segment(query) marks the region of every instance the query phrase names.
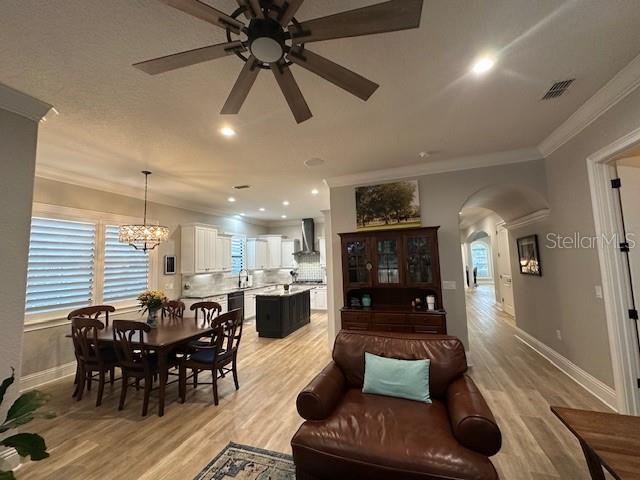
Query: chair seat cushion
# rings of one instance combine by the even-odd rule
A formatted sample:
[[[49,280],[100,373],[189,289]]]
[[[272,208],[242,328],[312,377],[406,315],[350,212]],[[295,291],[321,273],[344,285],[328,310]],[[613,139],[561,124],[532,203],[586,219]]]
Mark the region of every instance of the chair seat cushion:
[[[198,363],[209,364],[213,363],[214,356],[216,353],[216,349],[207,349],[203,350],[200,350],[190,355],[190,360]],[[225,357],[225,353],[223,350],[219,359],[219,360]]]
[[[384,480],[391,478],[414,479],[453,479],[498,480],[497,473],[488,458],[465,448],[457,442],[452,433],[446,407],[439,399],[428,404],[397,398],[366,394],[357,389],[350,389],[328,419],[320,421],[306,421],[291,441],[296,467],[309,474],[322,478],[338,478]]]

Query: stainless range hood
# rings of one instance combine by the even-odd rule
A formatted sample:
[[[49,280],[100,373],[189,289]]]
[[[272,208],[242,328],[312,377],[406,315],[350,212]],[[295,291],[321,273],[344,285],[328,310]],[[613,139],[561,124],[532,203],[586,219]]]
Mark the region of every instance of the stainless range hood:
[[[315,251],[315,226],[313,218],[302,219],[302,246],[301,250],[295,252],[294,255],[308,254],[312,254],[319,253]]]

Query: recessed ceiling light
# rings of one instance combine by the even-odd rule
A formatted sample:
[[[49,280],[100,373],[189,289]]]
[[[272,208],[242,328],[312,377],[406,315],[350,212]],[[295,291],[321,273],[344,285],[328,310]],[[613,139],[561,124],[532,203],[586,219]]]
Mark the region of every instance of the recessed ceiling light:
[[[232,203],[237,201],[236,200],[234,197],[233,197],[228,197],[227,201],[228,199],[228,202]]]
[[[471,68],[472,72],[478,75],[484,74],[493,68],[495,64],[495,60],[489,57],[482,57],[475,62]]]
[[[244,217],[246,214],[244,213],[240,213],[240,216]]]
[[[286,219],[287,217],[287,215],[281,215],[282,220],[283,219]]]
[[[234,218],[240,219],[242,217],[239,215],[234,215]]]
[[[220,129],[220,132],[223,136],[228,137],[232,137],[236,135],[236,131],[233,128],[229,127],[224,127]]]
[[[320,194],[319,193],[319,190],[317,189],[312,189],[311,192],[311,194],[316,195]]]
[[[287,206],[291,205],[290,204],[290,202],[285,200],[285,201],[282,202],[282,205]]]
[[[260,212],[264,212],[265,210],[265,208],[264,207],[260,207],[259,210]]]

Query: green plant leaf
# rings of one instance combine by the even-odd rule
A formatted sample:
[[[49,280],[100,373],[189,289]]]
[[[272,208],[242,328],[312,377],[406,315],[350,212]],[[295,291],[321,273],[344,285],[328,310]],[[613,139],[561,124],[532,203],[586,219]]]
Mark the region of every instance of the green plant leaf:
[[[14,475],[12,471],[0,471],[0,480],[16,480]]]
[[[15,371],[13,367],[11,367],[11,369],[12,373],[10,377],[5,378],[0,386],[0,404],[2,403],[5,394],[10,385],[13,384],[15,377]]]
[[[5,423],[8,424],[8,423],[12,424],[12,428],[30,422],[34,417],[34,411],[46,404],[50,397],[50,395],[35,390],[22,394],[13,404],[8,411]]]
[[[15,448],[19,455],[23,457],[29,456],[34,461],[42,460],[50,456],[46,451],[46,445],[44,440],[40,435],[32,433],[18,433],[18,434],[8,437],[0,441],[0,445]]]

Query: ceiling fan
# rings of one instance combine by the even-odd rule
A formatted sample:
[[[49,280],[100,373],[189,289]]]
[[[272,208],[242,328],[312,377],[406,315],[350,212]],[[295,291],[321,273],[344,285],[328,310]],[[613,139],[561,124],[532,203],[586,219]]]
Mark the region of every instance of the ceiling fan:
[[[227,42],[203,47],[134,64],[135,67],[149,74],[154,75],[235,54],[246,62],[222,109],[221,114],[238,114],[261,69],[271,70],[297,122],[302,123],[313,116],[290,70],[292,64],[299,65],[365,101],[375,92],[379,85],[307,49],[305,44],[319,41],[418,28],[420,23],[423,0],[394,0],[307,21],[299,21],[294,17],[304,0],[236,0],[239,6],[232,14],[228,15],[198,0],[159,0],[170,6],[226,30]]]

